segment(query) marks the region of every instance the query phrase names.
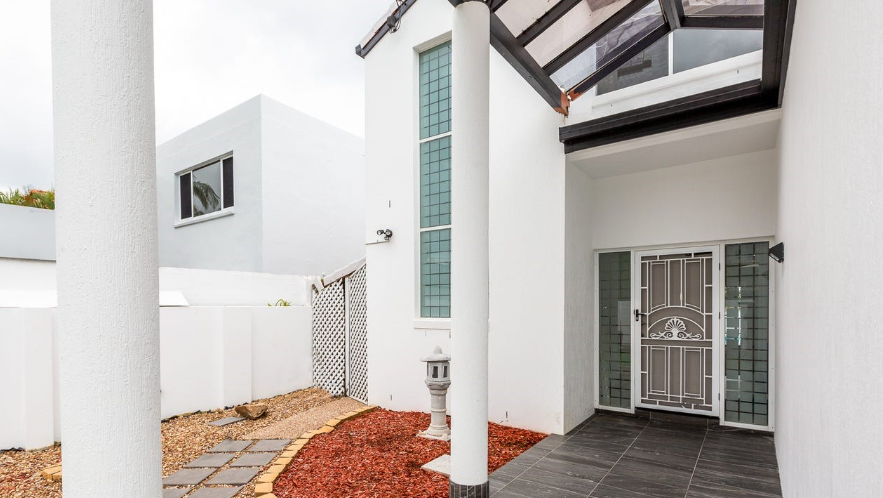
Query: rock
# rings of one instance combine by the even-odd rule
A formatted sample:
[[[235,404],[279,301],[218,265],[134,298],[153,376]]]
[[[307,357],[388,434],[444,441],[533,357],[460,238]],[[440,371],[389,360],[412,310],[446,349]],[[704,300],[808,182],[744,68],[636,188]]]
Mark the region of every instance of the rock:
[[[235,408],[236,413],[250,420],[254,420],[264,416],[268,408],[266,404],[258,403],[254,403],[252,404],[240,405]]]

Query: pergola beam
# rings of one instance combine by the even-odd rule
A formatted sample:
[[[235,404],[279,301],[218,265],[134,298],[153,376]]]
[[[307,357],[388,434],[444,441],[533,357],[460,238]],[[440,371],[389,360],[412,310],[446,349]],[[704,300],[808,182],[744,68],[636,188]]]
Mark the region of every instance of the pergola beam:
[[[681,23],[681,28],[714,29],[764,29],[764,16],[686,16]]]
[[[553,7],[536,21],[517,37],[519,43],[525,47],[531,42],[579,4],[583,0],[562,0]]]
[[[671,31],[673,31],[680,28],[684,17],[682,0],[660,0],[665,17]]]
[[[763,58],[761,83],[762,91],[777,102],[780,107],[782,102],[788,63],[795,12],[797,0],[766,0],[764,7],[764,13],[765,23],[763,45]]]

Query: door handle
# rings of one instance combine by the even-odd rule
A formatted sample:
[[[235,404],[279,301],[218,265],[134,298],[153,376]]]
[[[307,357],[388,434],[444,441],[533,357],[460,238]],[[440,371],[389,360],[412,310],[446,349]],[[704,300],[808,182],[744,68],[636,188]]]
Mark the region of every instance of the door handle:
[[[634,312],[635,320],[636,322],[640,321],[641,317],[647,315],[647,313],[641,313],[639,309],[635,309]]]

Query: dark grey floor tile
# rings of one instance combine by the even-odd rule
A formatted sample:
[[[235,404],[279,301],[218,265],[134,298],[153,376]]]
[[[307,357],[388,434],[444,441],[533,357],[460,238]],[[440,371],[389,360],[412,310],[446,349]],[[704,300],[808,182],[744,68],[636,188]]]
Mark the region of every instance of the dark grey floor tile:
[[[246,453],[231,463],[231,467],[261,467],[270,463],[275,457],[277,453]]]
[[[602,429],[591,432],[581,431],[566,441],[572,444],[596,444],[594,443],[610,444],[622,446],[628,446],[638,437],[638,433],[627,435],[612,431],[606,431]]]
[[[751,491],[708,482],[701,479],[694,479],[686,495],[686,498],[768,498],[782,496]]]
[[[209,425],[217,427],[221,427],[245,420],[244,418],[240,417],[228,417],[213,421],[207,423]]]
[[[164,488],[162,498],[179,498],[183,497],[186,493],[190,491],[191,488]]]
[[[648,495],[604,485],[600,483],[595,489],[590,496],[594,498],[648,498]]]
[[[715,472],[704,470],[697,470],[693,479],[698,482],[721,485],[744,489],[754,492],[759,492],[774,495],[781,495],[781,487],[779,481],[772,482],[768,480],[760,479],[755,479],[746,474],[738,475],[730,473]]]
[[[250,445],[253,441],[230,440],[226,440],[206,451],[211,453],[220,452],[238,452],[242,451]]]
[[[508,482],[517,477],[529,468],[529,466],[516,463],[511,461],[500,468],[493,473],[492,476],[504,481]]]
[[[556,450],[545,457],[540,462],[568,463],[593,466],[605,470],[609,470],[613,465],[620,458],[621,454],[615,453],[604,453],[596,450],[568,451]]]
[[[577,447],[577,451],[581,451],[584,449],[600,450],[606,452],[623,453],[631,444],[634,440],[621,444],[615,443],[608,441],[603,441],[587,438],[579,438],[575,437],[570,439],[556,449]]]
[[[534,447],[517,456],[512,462],[522,465],[531,465],[540,459],[544,457],[550,453],[550,450],[544,449],[537,449]]]
[[[211,468],[194,468],[192,469],[182,469],[163,479],[163,485],[170,486],[192,486],[198,484],[218,469]]]
[[[611,473],[619,475],[639,478],[660,484],[686,489],[690,482],[692,475],[692,471],[669,468],[660,468],[659,466],[638,460],[634,460],[629,457],[624,457],[611,469]]]
[[[189,468],[200,467],[220,468],[226,464],[236,456],[236,453],[205,453],[186,465],[184,466]]]
[[[682,457],[693,458],[698,458],[700,453],[701,445],[693,447],[669,443],[657,440],[639,438],[630,446],[634,448],[654,452],[674,455]]]
[[[756,479],[761,479],[772,482],[779,482],[779,473],[777,469],[769,466],[759,466],[751,464],[751,462],[742,462],[737,464],[727,463],[711,460],[703,459],[701,456],[696,467],[697,472],[699,470],[725,473],[732,473],[738,475],[746,475]]]
[[[535,445],[534,446],[535,448],[544,449],[550,449],[550,450],[555,448],[569,438],[569,437],[555,434],[551,434]]]
[[[532,468],[535,469],[544,470],[572,477],[600,481],[609,469],[599,467],[592,465],[572,463],[552,460],[547,457],[535,464]]]
[[[252,480],[261,470],[260,468],[248,467],[243,467],[241,468],[230,468],[223,470],[207,482],[208,485],[241,485],[246,484]]]
[[[646,479],[636,477],[614,474],[612,470],[600,483],[603,485],[661,498],[683,498],[687,490],[688,485],[678,486],[670,486]]]
[[[238,487],[223,487],[201,488],[194,492],[187,498],[232,498],[242,489],[242,485]]]
[[[535,468],[531,468],[519,476],[518,479],[529,481],[539,484],[550,486],[581,494],[586,497],[597,485],[600,480],[593,480],[561,475],[561,474]]]
[[[248,448],[248,452],[277,452],[282,451],[290,444],[291,440],[287,439],[266,439],[257,441],[254,446]]]
[[[587,493],[576,493],[563,489],[520,479],[516,479],[505,486],[500,492],[508,492],[531,498],[584,498]]]
[[[666,453],[656,452],[632,447],[624,454],[631,459],[646,462],[658,466],[661,470],[665,468],[672,468],[687,471],[691,471],[695,468],[696,462],[696,458],[684,457],[674,455]]]
[[[512,492],[513,491],[508,491],[504,488],[491,494],[492,498],[529,498],[524,495]]]

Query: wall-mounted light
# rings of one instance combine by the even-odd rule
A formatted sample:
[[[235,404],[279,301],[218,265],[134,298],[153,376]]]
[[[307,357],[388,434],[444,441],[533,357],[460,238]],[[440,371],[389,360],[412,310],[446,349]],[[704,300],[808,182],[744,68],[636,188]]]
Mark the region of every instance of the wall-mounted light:
[[[385,241],[389,241],[393,235],[393,231],[390,229],[381,229],[376,232],[378,236],[382,236],[384,240]]]
[[[783,242],[774,246],[769,249],[769,257],[778,263],[782,263],[784,260],[784,244]]]

